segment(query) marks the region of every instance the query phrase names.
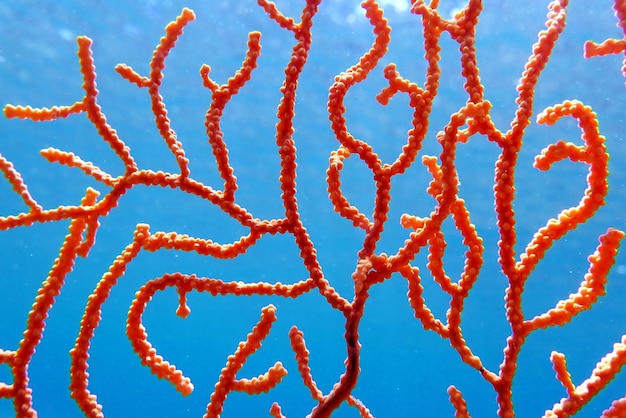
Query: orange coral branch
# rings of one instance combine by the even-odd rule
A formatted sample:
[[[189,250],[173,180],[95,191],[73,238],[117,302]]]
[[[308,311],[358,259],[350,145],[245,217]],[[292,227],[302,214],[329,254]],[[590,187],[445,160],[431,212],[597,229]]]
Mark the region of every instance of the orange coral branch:
[[[263,391],[267,391],[278,383],[287,372],[281,366],[273,366],[276,370],[272,373],[270,368],[267,378],[262,378],[261,383],[254,380],[250,380],[244,381],[235,379],[235,375],[241,368],[249,356],[261,347],[261,342],[268,334],[272,324],[276,319],[276,310],[274,306],[270,305],[262,309],[260,320],[247,337],[245,342],[240,343],[234,355],[229,356],[226,366],[221,371],[219,382],[215,385],[215,389],[211,396],[211,400],[207,408],[206,418],[213,417],[217,417],[221,414],[224,403],[229,392],[233,390],[245,391],[250,394],[257,393],[260,384]]]
[[[614,345],[613,350],[600,360],[592,372],[590,377],[575,388],[567,371],[564,355],[559,353],[553,353],[552,358],[555,370],[557,371],[557,378],[561,381],[568,391],[568,397],[562,399],[560,403],[554,405],[553,409],[545,413],[544,418],[551,418],[555,417],[562,418],[568,417],[576,413],[616,376],[626,363],[626,336],[623,336],[621,342]],[[605,414],[613,414],[623,410],[623,402],[617,401],[613,405],[603,416],[611,416]]]
[[[584,47],[584,56],[587,58],[623,53],[626,51],[626,38],[625,39],[608,39],[599,44],[592,41],[585,42]],[[625,37],[626,37],[626,2],[623,0],[614,0],[614,7],[615,15],[618,21],[617,25],[622,31]],[[625,57],[622,67],[622,73],[626,78],[626,59]]]
[[[567,299],[559,301],[556,307],[551,309],[545,313],[525,322],[528,332],[532,331],[538,328],[544,328],[556,325],[563,325],[571,320],[572,317],[583,311],[591,308],[592,304],[596,302],[597,298],[604,295],[608,274],[615,261],[615,257],[621,241],[625,236],[624,232],[615,229],[611,229],[600,237],[600,243],[593,255],[589,256],[590,267],[577,293],[570,295]]]
[[[211,106],[206,114],[205,128],[218,166],[218,170],[224,181],[224,190],[223,198],[227,201],[234,201],[234,194],[237,188],[236,179],[233,169],[228,160],[228,152],[220,127],[220,122],[222,114],[226,105],[237,92],[250,80],[252,70],[256,68],[261,49],[260,42],[260,32],[249,33],[248,48],[245,59],[240,69],[228,80],[227,84],[219,86],[209,78],[210,66],[204,65],[199,69],[204,85],[213,92]]]
[[[450,401],[454,407],[456,412],[455,415],[456,418],[471,418],[467,410],[467,406],[465,401],[462,396],[461,392],[453,386],[448,387],[448,392],[450,399]]]

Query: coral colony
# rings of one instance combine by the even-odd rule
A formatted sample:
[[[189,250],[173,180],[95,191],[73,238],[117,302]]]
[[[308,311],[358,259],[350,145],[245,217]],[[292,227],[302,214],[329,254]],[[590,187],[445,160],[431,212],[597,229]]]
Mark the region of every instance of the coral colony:
[[[206,292],[216,295],[272,295],[295,299],[308,292],[318,292],[333,310],[340,312],[345,322],[345,370],[328,393],[318,389],[303,332],[294,325],[288,335],[302,381],[312,396],[310,417],[328,417],[343,403],[355,408],[362,417],[375,416],[366,404],[352,395],[361,373],[360,323],[371,287],[382,286],[393,275],[406,279],[410,307],[423,328],[447,340],[462,361],[493,387],[500,417],[514,416],[513,385],[519,355],[528,336],[538,329],[567,325],[575,315],[590,309],[603,293],[624,232],[610,227],[600,238],[578,291],[532,319],[522,312],[522,296],[528,277],[554,243],[591,218],[604,203],[608,190],[608,153],[593,109],[578,100],[567,100],[533,114],[536,84],[564,27],[568,0],[551,1],[544,29],[538,35],[517,87],[517,109],[507,131],[497,128],[479,74],[476,56],[476,26],[483,7],[480,0],[471,0],[449,20],[438,12],[438,1],[413,0],[411,10],[423,31],[423,54],[428,70],[423,81],[408,81],[392,63],[383,68],[388,85],[376,97],[384,105],[396,95],[407,95],[413,116],[406,143],[394,162],[383,164],[371,145],[349,133],[344,99],[353,87],[365,80],[388,51],[391,29],[377,0],[365,0],[362,5],[375,37],[372,45],[354,65],[337,75],[329,89],[327,113],[338,147],[330,156],[326,177],[329,200],[335,212],[363,231],[365,237],[352,273],[353,293],[341,295],[327,280],[299,208],[296,187],[297,174],[294,111],[299,80],[309,56],[314,21],[321,0],[306,0],[299,19],[286,16],[269,0],[257,0],[271,21],[293,34],[293,44],[276,111],[275,139],[280,161],[280,185],[284,216],[278,219],[261,219],[236,201],[238,185],[220,124],[225,107],[253,76],[260,53],[260,32],[250,32],[246,54],[240,69],[223,85],[213,79],[208,64],[198,69],[205,88],[212,94],[205,121],[206,133],[224,186],[219,190],[194,179],[186,154],[172,127],[160,90],[167,59],[184,29],[196,16],[187,8],[167,26],[144,76],[126,64],[115,67],[120,76],[148,93],[157,129],[175,159],[178,169],[170,173],[139,168],[131,150],[109,124],[99,104],[91,39],[83,36],[77,38],[84,97],[76,103],[45,108],[5,105],[4,116],[41,122],[84,115],[123,163],[124,173],[112,174],[71,152],[50,148],[40,151],[48,161],[81,170],[102,186],[97,190],[88,187],[80,204],[42,208],[13,164],[0,154],[0,170],[28,210],[0,218],[0,230],[23,228],[39,223],[69,222],[69,231],[28,315],[24,334],[16,349],[0,348],[0,363],[9,367],[13,382],[0,382],[0,398],[11,400],[18,417],[36,417],[28,368],[34,353],[45,335],[45,322],[78,258],[90,256],[101,220],[117,209],[121,196],[138,185],[167,188],[196,196],[224,212],[248,231],[236,241],[224,244],[175,232],[156,232],[148,224],[137,224],[134,237],[105,272],[88,300],[71,354],[70,395],[87,417],[104,417],[103,407],[89,384],[89,355],[91,341],[100,323],[102,306],[139,253],[168,249],[222,259],[239,257],[267,234],[292,235],[308,277],[287,285],[279,282],[232,282],[192,274],[168,273],[143,283],[127,314],[127,335],[134,351],[154,375],[171,383],[184,396],[195,388],[184,372],[163,358],[151,344],[141,316],[155,293],[171,287],[179,294],[178,316],[191,315],[186,299],[189,292]],[[499,147],[493,186],[498,235],[498,263],[508,282],[504,310],[510,329],[499,368],[488,369],[465,341],[461,326],[464,304],[482,269],[484,247],[458,188],[457,145],[481,136]],[[557,161],[568,160],[588,165],[587,188],[577,206],[564,209],[537,231],[521,254],[516,254],[517,223],[513,204],[516,180],[516,165],[526,130],[534,117],[538,123],[551,125],[564,118],[574,118],[582,132],[579,144],[558,140],[536,156],[535,167],[547,171]],[[404,214],[401,219],[388,219],[393,177],[403,175],[415,163],[427,135],[432,108],[440,83],[440,41],[445,32],[456,43],[461,54],[461,79],[468,99],[436,136],[440,149],[438,156],[421,156],[435,207],[427,217]],[[250,355],[260,348],[278,315],[275,305],[262,307],[258,323],[228,358],[206,407],[206,417],[220,417],[230,392],[257,394],[274,390],[288,372],[281,362],[276,362],[266,373],[254,378],[236,377]],[[575,414],[618,374],[626,361],[626,334],[579,385],[572,381],[564,354],[553,351],[550,360],[565,394],[544,417],[565,417]],[[342,169],[348,157],[360,159],[371,172],[375,187],[374,213],[367,215],[351,204],[341,187]],[[461,279],[453,282],[442,266],[445,244],[442,222],[451,219],[467,247]],[[423,278],[430,277],[450,296],[447,317],[438,319],[425,302]],[[388,221],[399,222],[408,232],[403,245],[391,254],[376,249]],[[584,52],[587,58],[625,52],[626,39],[609,39],[601,43],[586,42]],[[467,404],[460,389],[451,384],[447,392],[457,417],[469,417],[473,406]],[[626,417],[626,396],[606,406],[603,417]],[[619,28],[626,33],[626,0],[613,1]],[[419,251],[429,252],[427,270],[418,270],[413,261]],[[279,400],[269,409],[270,416],[283,417]]]

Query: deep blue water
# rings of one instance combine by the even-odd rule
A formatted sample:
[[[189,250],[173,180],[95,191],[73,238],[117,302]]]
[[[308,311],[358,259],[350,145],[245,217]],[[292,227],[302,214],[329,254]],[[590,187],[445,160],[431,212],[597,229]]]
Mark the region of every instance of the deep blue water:
[[[153,49],[167,24],[187,5],[197,13],[167,61],[162,91],[172,123],[191,161],[192,177],[214,187],[222,187],[204,131],[204,115],[211,96],[197,73],[201,63],[211,64],[213,79],[224,83],[244,58],[248,31],[261,30],[263,51],[251,82],[227,107],[222,126],[239,183],[237,201],[260,219],[282,217],[274,128],[280,85],[293,42],[291,33],[277,27],[253,1],[134,1],[68,2],[11,1],[0,4],[0,103],[46,106],[70,104],[83,96],[74,40],[77,35],[91,36],[98,75],[99,103],[141,168],[176,171],[174,161],[155,130],[146,91],[127,83],[112,68],[123,61],[145,75]],[[142,253],[110,294],[90,352],[90,389],[97,395],[107,417],[149,416],[168,417],[202,416],[225,361],[258,320],[261,307],[273,303],[279,316],[262,348],[252,356],[237,377],[256,377],[280,359],[290,373],[269,395],[229,395],[223,417],[266,416],[272,402],[278,401],[287,417],[304,417],[315,405],[300,379],[286,333],[293,324],[305,332],[314,379],[326,394],[344,370],[343,318],[315,291],[292,301],[274,297],[213,297],[207,294],[188,294],[192,314],[185,321],[176,316],[177,296],[174,291],[161,292],[148,306],[144,322],[154,347],[192,379],[196,390],[186,398],[141,366],[125,335],[126,313],[135,293],[144,282],[168,272],[181,271],[225,280],[294,282],[307,277],[291,236],[266,236],[244,256],[227,261],[176,252]],[[573,1],[568,14],[568,24],[537,87],[535,111],[568,99],[578,99],[595,108],[611,157],[610,198],[594,218],[556,244],[528,281],[523,303],[527,318],[542,313],[577,290],[600,234],[610,226],[625,229],[626,155],[623,112],[626,103],[620,56],[583,59],[582,42],[620,36],[609,0]],[[452,383],[463,392],[472,417],[494,416],[497,408],[492,388],[434,333],[423,331],[408,304],[406,280],[394,277],[372,289],[361,325],[362,373],[354,393],[377,417],[454,416],[445,390]],[[95,246],[87,259],[79,259],[50,314],[44,336],[29,369],[35,407],[42,418],[82,416],[68,394],[70,355],[87,297],[115,257],[130,243],[136,223],[149,223],[152,231],[174,231],[231,243],[243,233],[240,225],[206,202],[177,191],[138,187],[126,194],[107,218],[102,219]],[[298,148],[298,197],[304,222],[314,242],[327,279],[346,298],[353,293],[352,275],[364,234],[334,212],[326,194],[325,172],[330,152],[339,146],[328,125],[326,99],[333,77],[356,62],[372,42],[371,30],[354,1],[324,1],[314,24],[314,42],[298,93],[295,140]],[[626,254],[623,250],[610,274],[606,297],[565,327],[532,333],[522,351],[514,386],[517,417],[539,417],[565,394],[553,371],[548,357],[553,350],[565,353],[575,383],[585,380],[594,366],[626,332]],[[488,368],[496,372],[509,331],[502,305],[506,282],[497,265],[497,236],[492,191],[497,146],[477,137],[459,148],[460,189],[485,244],[485,267],[467,302],[462,329],[472,349]],[[46,208],[77,204],[87,186],[105,189],[75,169],[47,163],[37,152],[50,146],[73,152],[116,175],[124,168],[82,114],[49,123],[0,119],[0,151],[21,172],[33,196]],[[545,18],[548,1],[525,2],[485,0],[477,40],[480,73],[498,128],[506,130],[515,110],[515,86]],[[411,118],[405,97],[399,96],[385,109],[373,99],[383,85],[382,67],[394,61],[403,75],[422,85],[424,70],[420,20],[399,6],[383,6],[393,28],[391,50],[367,81],[353,91],[346,102],[349,130],[372,144],[385,162],[392,161],[405,141]],[[36,292],[58,253],[68,221],[0,232],[0,349],[16,349]],[[546,220],[578,202],[585,186],[586,166],[563,161],[546,174],[532,168],[532,159],[541,149],[559,139],[579,141],[579,129],[571,119],[553,127],[529,126],[517,170],[518,253]],[[379,250],[394,254],[409,233],[398,225],[401,212],[427,216],[433,203],[424,190],[430,178],[418,162],[393,185],[391,214]],[[441,85],[422,154],[438,153],[435,135],[465,100],[456,45],[444,34]],[[345,165],[343,189],[353,205],[371,214],[374,188],[366,168],[354,158]],[[439,318],[444,318],[448,300],[429,276],[422,253],[414,263],[421,267],[427,303]],[[578,415],[593,418],[624,394],[624,373]],[[448,222],[447,272],[454,278],[462,271],[464,248]],[[5,181],[0,181],[0,216],[23,212],[24,206]],[[279,8],[290,16],[298,16],[302,2],[280,1]],[[13,416],[12,402],[0,399],[0,417]],[[357,417],[357,410],[344,406],[332,416]],[[451,14],[458,3],[442,0],[442,13]],[[0,382],[12,382],[8,367],[0,366]]]

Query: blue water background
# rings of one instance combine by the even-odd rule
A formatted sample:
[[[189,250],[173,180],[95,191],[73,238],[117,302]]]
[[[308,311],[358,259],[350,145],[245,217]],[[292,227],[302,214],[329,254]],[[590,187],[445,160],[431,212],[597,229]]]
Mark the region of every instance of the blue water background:
[[[77,62],[75,36],[91,36],[98,74],[99,104],[141,168],[176,172],[175,162],[155,129],[146,91],[122,80],[112,67],[124,62],[146,75],[151,54],[165,27],[186,5],[195,11],[198,19],[190,24],[167,61],[162,91],[172,124],[189,158],[193,178],[222,189],[203,124],[211,93],[202,86],[198,71],[203,62],[212,65],[212,78],[222,84],[241,65],[249,31],[261,30],[263,51],[251,82],[228,104],[222,123],[238,183],[237,202],[261,219],[282,217],[274,127],[280,87],[293,42],[292,33],[279,28],[253,1],[11,1],[0,3],[0,102],[38,106],[69,105],[83,96]],[[201,417],[226,360],[258,320],[261,307],[273,303],[279,316],[261,350],[251,356],[237,377],[251,378],[265,372],[275,361],[282,361],[290,374],[270,393],[254,397],[230,393],[222,417],[265,416],[272,402],[278,401],[287,417],[304,417],[315,404],[300,378],[286,332],[293,324],[303,331],[311,356],[310,367],[319,387],[327,394],[345,369],[344,319],[315,290],[295,300],[272,297],[213,297],[208,294],[189,293],[190,316],[184,320],[176,316],[177,294],[171,289],[156,295],[143,318],[153,346],[192,379],[196,390],[185,398],[142,366],[125,336],[126,313],[136,291],[148,280],[176,271],[230,280],[294,283],[308,277],[291,236],[268,236],[236,260],[221,260],[173,251],[140,254],[106,301],[90,353],[90,390],[97,395],[106,416]],[[609,0],[572,1],[567,26],[538,84],[535,111],[571,98],[581,100],[595,109],[611,156],[609,202],[588,222],[556,244],[529,279],[523,298],[526,318],[542,313],[578,289],[599,235],[610,226],[625,229],[626,190],[625,91],[619,55],[585,60],[582,56],[583,41],[621,37]],[[362,373],[354,393],[377,417],[454,416],[445,390],[451,383],[462,391],[473,417],[495,416],[497,408],[492,388],[436,334],[422,330],[408,303],[406,280],[396,276],[372,289],[360,328]],[[177,231],[223,243],[235,241],[246,231],[209,203],[177,191],[135,186],[102,223],[88,259],[79,259],[50,313],[43,339],[29,367],[35,407],[41,417],[82,417],[68,394],[70,355],[87,297],[117,255],[131,242],[136,223],[149,223],[152,231]],[[330,152],[339,146],[328,125],[326,98],[334,76],[355,63],[372,42],[371,29],[354,1],[324,1],[314,22],[313,44],[298,92],[295,141],[298,148],[298,196],[302,218],[314,242],[327,279],[344,297],[352,298],[352,275],[364,234],[334,212],[327,197],[325,175]],[[586,379],[598,360],[626,333],[626,251],[622,251],[609,277],[607,295],[565,327],[534,332],[522,349],[514,386],[517,417],[539,417],[565,394],[549,362],[550,351],[565,352],[575,384]],[[490,370],[497,371],[509,330],[502,305],[506,281],[497,264],[497,233],[493,203],[493,167],[499,148],[478,136],[459,148],[460,193],[485,244],[485,266],[466,303],[462,326],[469,345]],[[49,146],[72,152],[117,176],[124,167],[82,114],[49,123],[0,119],[0,151],[21,173],[35,199],[46,208],[77,204],[88,186],[107,191],[78,170],[46,162],[37,152]],[[424,66],[420,18],[389,4],[384,9],[393,29],[391,50],[367,81],[352,90],[346,102],[348,127],[356,137],[369,141],[385,162],[392,162],[405,142],[411,114],[402,94],[384,108],[373,99],[385,84],[381,68],[394,61],[403,75],[423,86]],[[545,20],[547,1],[515,1],[485,0],[477,40],[480,73],[497,127],[506,131],[515,111],[516,83]],[[16,349],[31,305],[58,252],[69,223],[65,221],[0,232],[0,349]],[[542,148],[560,139],[581,142],[575,121],[568,119],[551,128],[533,123],[527,130],[517,172],[518,253],[548,218],[579,201],[585,187],[586,166],[563,161],[546,174],[532,168],[532,159]],[[430,177],[418,161],[401,179],[394,180],[390,216],[379,250],[394,254],[409,234],[399,224],[400,213],[426,216],[435,204],[425,191]],[[465,101],[457,45],[444,34],[441,84],[422,155],[439,153],[434,136]],[[374,189],[370,172],[353,157],[342,172],[343,189],[353,205],[370,215]],[[421,267],[427,304],[439,318],[444,318],[449,298],[432,282],[421,253],[414,263]],[[461,273],[465,247],[448,220],[446,270],[453,279]],[[624,372],[578,416],[596,417],[625,391]],[[0,181],[0,216],[22,212],[26,208],[6,181]],[[298,17],[302,2],[281,1],[278,6],[287,16]],[[0,399],[0,418],[13,416],[12,402]],[[332,416],[357,417],[357,410],[344,406]],[[0,383],[13,381],[7,366],[0,366]],[[442,0],[442,13],[450,14],[458,4]]]

